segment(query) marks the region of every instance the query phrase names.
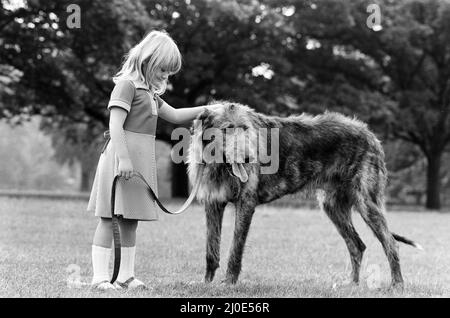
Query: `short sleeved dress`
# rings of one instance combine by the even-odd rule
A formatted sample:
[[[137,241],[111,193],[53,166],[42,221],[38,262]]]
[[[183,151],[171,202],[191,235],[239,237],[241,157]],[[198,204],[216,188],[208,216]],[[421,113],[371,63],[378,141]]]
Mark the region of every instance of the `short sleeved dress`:
[[[140,172],[158,196],[155,150],[155,135],[159,108],[165,103],[159,96],[152,93],[144,83],[130,80],[123,80],[117,82],[112,92],[108,107],[120,107],[128,112],[124,125],[125,139],[127,147],[134,170]],[[155,202],[148,193],[143,183],[137,178],[131,178],[127,180],[120,178],[117,184],[115,203],[115,215],[122,215],[125,219],[147,220],[145,221],[157,220],[159,208]],[[113,179],[118,173],[119,158],[117,156],[112,142],[109,143],[100,156],[91,192],[87,210],[95,212],[95,216],[111,218],[111,192]]]

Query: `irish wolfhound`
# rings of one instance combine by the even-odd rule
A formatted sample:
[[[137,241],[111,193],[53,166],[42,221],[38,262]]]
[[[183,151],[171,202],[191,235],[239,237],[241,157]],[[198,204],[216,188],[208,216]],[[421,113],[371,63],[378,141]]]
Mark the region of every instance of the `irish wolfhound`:
[[[402,286],[403,282],[400,267],[397,241],[421,248],[410,240],[390,232],[384,214],[384,194],[387,172],[385,166],[383,149],[379,141],[364,123],[331,111],[314,117],[306,114],[284,118],[260,114],[246,106],[235,103],[223,102],[226,106],[220,111],[205,111],[196,118],[203,126],[193,133],[188,156],[189,176],[192,183],[200,171],[203,175],[197,198],[205,204],[207,231],[205,282],[211,282],[219,265],[220,253],[220,238],[224,208],[228,202],[233,202],[236,208],[234,236],[224,283],[236,283],[241,269],[241,263],[245,243],[255,208],[259,204],[270,202],[285,195],[307,189],[320,189],[322,194],[320,199],[322,208],[334,224],[346,243],[351,258],[352,270],[351,278],[354,283],[358,283],[361,263],[365,246],[352,224],[351,213],[352,207],[359,213],[381,243],[390,265],[392,281],[392,285]],[[278,170],[269,174],[261,173],[263,166],[259,159],[265,143],[247,142],[236,143],[229,149],[229,128],[242,128],[254,137],[261,128],[278,131],[278,141],[268,140],[266,148],[271,147],[274,142],[278,143]],[[215,138],[205,138],[204,134],[208,128],[217,128],[224,132],[226,138],[218,143],[225,162],[221,161],[204,162],[196,160],[200,149],[201,153]],[[227,153],[234,147],[238,153],[246,153],[244,162],[231,162]],[[250,163],[249,154],[256,154],[257,159]],[[214,158],[222,158],[220,154]]]

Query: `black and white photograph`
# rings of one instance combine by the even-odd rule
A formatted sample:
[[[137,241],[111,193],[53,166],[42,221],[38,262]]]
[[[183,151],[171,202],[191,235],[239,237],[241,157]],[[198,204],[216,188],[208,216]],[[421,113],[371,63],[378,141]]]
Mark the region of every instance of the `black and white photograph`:
[[[0,23],[0,298],[130,298],[171,299],[178,302],[169,307],[174,312],[214,316],[276,313],[276,299],[333,298],[450,298],[450,0],[1,0]]]

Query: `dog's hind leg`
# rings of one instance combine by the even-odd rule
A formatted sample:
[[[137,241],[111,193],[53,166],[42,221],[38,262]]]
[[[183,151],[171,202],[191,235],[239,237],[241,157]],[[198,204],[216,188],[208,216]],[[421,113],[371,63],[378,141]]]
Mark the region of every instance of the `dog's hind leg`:
[[[223,216],[226,203],[212,202],[214,203],[207,203],[205,208],[206,214],[207,235],[206,246],[206,267],[205,282],[210,283],[213,279],[216,271],[219,266],[220,258],[220,249],[221,233]]]
[[[322,207],[325,212],[334,224],[346,243],[350,256],[352,267],[352,272],[351,276],[352,282],[358,284],[359,280],[360,268],[364,252],[366,247],[356,231],[353,225],[351,217],[351,203],[350,196],[343,191],[338,190],[334,191],[326,192],[323,198]]]
[[[381,243],[388,260],[391,269],[392,285],[393,286],[403,287],[403,280],[401,272],[399,257],[398,245],[394,237],[388,228],[386,220],[383,213],[383,204],[378,204],[368,196],[365,196],[361,204],[358,204],[357,208],[364,220],[371,229],[377,238]]]
[[[237,282],[241,269],[243,252],[244,250],[245,244],[250,226],[255,209],[256,203],[255,205],[251,199],[246,198],[236,202],[235,228],[232,245],[229,257],[228,265],[225,279],[223,282],[227,284],[234,284]]]

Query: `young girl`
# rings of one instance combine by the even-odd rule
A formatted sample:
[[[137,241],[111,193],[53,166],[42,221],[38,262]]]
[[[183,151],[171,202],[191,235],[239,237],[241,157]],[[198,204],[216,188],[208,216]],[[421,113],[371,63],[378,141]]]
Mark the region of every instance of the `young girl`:
[[[110,113],[109,125],[111,141],[100,156],[87,211],[95,211],[96,216],[100,217],[93,241],[92,250],[93,276],[92,287],[101,290],[146,288],[143,282],[134,277],[136,231],[139,220],[157,220],[156,204],[150,197],[142,184],[135,178],[130,178],[132,171],[139,171],[157,194],[156,164],[155,155],[155,133],[158,115],[171,123],[180,123],[192,120],[207,107],[215,109],[221,105],[200,106],[193,108],[174,109],[157,95],[164,93],[169,75],[177,73],[181,67],[181,55],[175,43],[166,32],[152,31],[143,40],[130,50],[121,69],[113,79],[115,84],[108,106]],[[115,175],[123,176],[117,184],[115,207],[114,214],[122,216],[119,220],[122,243],[120,271],[115,285],[110,284],[109,261],[111,255],[112,235],[111,208],[110,204],[112,182]]]

